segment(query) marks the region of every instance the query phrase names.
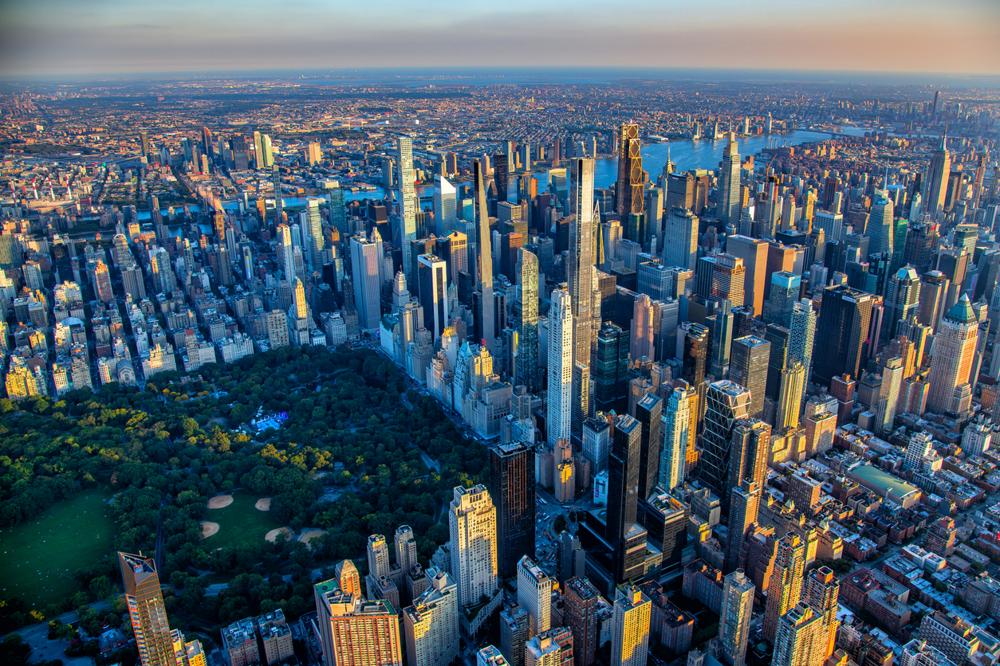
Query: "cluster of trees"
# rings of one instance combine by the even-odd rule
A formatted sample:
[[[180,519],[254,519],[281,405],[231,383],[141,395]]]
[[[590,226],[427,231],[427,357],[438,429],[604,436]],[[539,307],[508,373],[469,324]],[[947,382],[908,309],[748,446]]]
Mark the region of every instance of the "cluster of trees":
[[[280,349],[229,365],[208,366],[196,376],[158,376],[141,391],[110,385],[96,392],[73,392],[55,401],[41,398],[15,403],[0,399],[0,527],[18,524],[87,487],[110,490],[116,549],[156,553],[159,534],[164,569],[171,582],[173,609],[208,627],[281,605],[292,616],[311,606],[310,578],[318,566],[363,555],[368,533],[391,533],[404,522],[414,527],[425,559],[447,538],[444,507],[454,486],[483,480],[486,469],[485,449],[463,437],[432,400],[407,389],[407,380],[391,363],[373,352],[311,348]],[[329,531],[307,547],[299,543],[249,543],[220,549],[201,539],[200,524],[208,497],[237,489],[272,498],[272,515],[291,528],[318,527]],[[81,574],[80,593],[49,613],[106,595],[117,574],[112,553]],[[289,416],[281,429],[256,433],[247,425],[261,407],[265,413],[284,412]],[[15,600],[0,600],[0,624],[31,621],[30,606]],[[234,576],[231,586],[218,595],[205,596],[205,585]],[[433,459],[439,472],[424,463],[421,453]]]

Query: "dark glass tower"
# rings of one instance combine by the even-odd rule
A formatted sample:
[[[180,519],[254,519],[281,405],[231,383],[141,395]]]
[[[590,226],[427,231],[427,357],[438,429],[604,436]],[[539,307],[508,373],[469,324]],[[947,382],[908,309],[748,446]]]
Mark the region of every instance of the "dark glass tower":
[[[490,476],[489,491],[497,510],[498,557],[501,577],[509,577],[515,574],[519,558],[526,554],[533,557],[535,553],[535,518],[536,510],[534,449],[523,443],[507,443],[490,448]]]
[[[857,379],[872,318],[873,295],[842,286],[834,286],[824,291],[816,333],[816,353],[813,359],[813,372],[817,382],[827,384],[833,377],[847,373]]]

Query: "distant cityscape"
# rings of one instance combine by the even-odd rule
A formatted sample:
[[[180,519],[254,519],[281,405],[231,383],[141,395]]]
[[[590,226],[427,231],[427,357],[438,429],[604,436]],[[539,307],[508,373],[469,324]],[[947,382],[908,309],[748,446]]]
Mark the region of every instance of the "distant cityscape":
[[[167,665],[470,666],[983,666],[1000,663],[1000,261],[1000,90],[984,87],[932,88],[912,82],[821,83],[619,79],[605,82],[344,81],[244,78],[12,84],[0,99],[0,367],[5,395],[0,407],[0,499],[12,503],[36,482],[65,480],[50,503],[0,511],[0,550],[14,561],[13,534],[86,488],[107,491],[106,504],[152,481],[130,458],[137,454],[202,485],[126,501],[154,516],[81,571],[105,573],[114,557],[122,590],[88,591],[72,604],[122,619],[88,631],[75,608],[47,616],[36,598],[18,598],[31,622],[4,619],[5,650],[40,662],[69,645],[97,663]],[[292,403],[316,399],[312,420],[320,424],[339,410],[317,396],[345,371],[369,386],[403,387],[390,411],[413,414],[412,442],[424,465],[412,485],[379,487],[378,509],[342,520],[294,517],[287,494],[272,504],[254,467],[234,461],[226,472],[181,460],[182,449],[204,446],[223,461],[236,449],[275,475],[292,466],[324,488],[300,501],[336,505],[396,471],[347,452],[286,435]],[[238,402],[240,388],[211,374],[228,365],[230,376],[318,354],[384,360],[386,370],[345,366],[280,396],[266,384],[250,411],[114,419],[130,395],[176,404]],[[314,596],[291,608],[262,593],[251,615],[199,615],[199,605],[251,572],[272,586],[306,584]],[[28,415],[67,421],[72,408],[105,410],[87,420],[96,438],[59,438],[59,446],[102,459],[99,473],[77,471],[46,453]],[[218,514],[255,493],[251,518],[279,514],[252,552],[222,542]],[[464,480],[405,525],[395,504],[443,478]],[[347,529],[372,533],[352,557],[326,556]],[[185,553],[185,565],[171,571],[195,524],[214,556]],[[484,456],[484,472],[449,469],[440,453]],[[139,447],[107,445],[140,425],[157,434]],[[454,426],[454,436],[437,446],[418,416]],[[7,605],[17,576],[0,567],[1,605]],[[45,577],[45,563],[31,560],[23,570]],[[196,577],[212,592],[184,594]]]

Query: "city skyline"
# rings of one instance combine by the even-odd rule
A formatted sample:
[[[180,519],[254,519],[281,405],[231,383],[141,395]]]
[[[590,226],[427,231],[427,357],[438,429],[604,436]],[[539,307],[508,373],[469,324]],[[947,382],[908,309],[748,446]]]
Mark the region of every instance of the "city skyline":
[[[0,12],[4,24],[1,71],[3,76],[274,70],[295,70],[415,67],[596,67],[788,70],[850,72],[1000,74],[1000,6],[981,0],[965,0],[942,7],[938,3],[893,1],[873,6],[859,1],[811,3],[807,8],[787,0],[773,0],[765,6],[718,0],[692,13],[681,2],[655,3],[643,0],[624,16],[597,2],[574,3],[552,0],[539,7],[524,0],[516,0],[498,11],[492,4],[435,2],[416,13],[397,1],[361,6],[305,0],[278,7],[262,0],[238,4],[230,0],[202,3],[185,0],[158,7],[108,0],[80,5],[62,0],[6,3]]]

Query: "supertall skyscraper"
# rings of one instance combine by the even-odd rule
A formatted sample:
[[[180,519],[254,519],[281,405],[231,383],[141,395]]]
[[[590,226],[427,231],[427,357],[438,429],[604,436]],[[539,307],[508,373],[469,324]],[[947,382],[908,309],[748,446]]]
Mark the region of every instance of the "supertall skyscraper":
[[[413,164],[412,143],[412,138],[402,135],[398,140],[397,150],[398,190],[400,213],[400,225],[399,244],[402,254],[404,274],[412,285],[415,281],[415,258],[413,254],[413,242],[416,238],[416,217],[419,204],[415,187],[416,178]]]
[[[374,330],[378,329],[381,315],[381,280],[380,276],[381,242],[370,241],[361,234],[351,237],[351,265],[355,307],[358,314],[358,322],[361,329]],[[378,233],[375,229],[373,236]]]
[[[951,162],[949,152],[947,148],[947,136],[942,136],[940,145],[932,156],[928,172],[926,196],[924,198],[926,208],[932,213],[937,213],[943,211],[945,204],[948,182],[951,171]]]
[[[518,280],[520,315],[518,330],[517,355],[515,361],[515,383],[527,386],[533,392],[540,389],[539,371],[538,296],[539,273],[537,255],[521,247],[519,251],[519,275]]]
[[[126,604],[134,633],[137,648],[142,666],[173,666],[176,662],[173,642],[154,559],[144,556],[118,552],[118,559],[124,587]]]
[[[478,307],[478,328],[482,339],[490,350],[494,350],[495,332],[495,306],[493,290],[492,244],[490,222],[482,164],[477,159],[474,163],[475,214],[476,236],[476,283],[479,296]]]
[[[424,312],[424,325],[431,333],[434,341],[438,340],[445,328],[449,325],[447,268],[446,261],[432,254],[422,254],[417,257],[417,279],[419,300]]]
[[[927,404],[929,410],[940,413],[962,414],[968,411],[972,395],[970,382],[975,377],[970,377],[978,339],[979,324],[967,294],[963,294],[959,300],[942,318],[934,339],[932,350],[933,355],[928,382],[930,389]]]
[[[720,165],[718,189],[719,195],[718,217],[724,222],[739,222],[741,211],[740,195],[741,187],[741,161],[735,136],[731,131],[728,136],[728,142]]]
[[[514,575],[519,557],[526,554],[533,556],[535,552],[535,523],[536,507],[535,484],[535,455],[533,446],[522,443],[502,443],[490,449],[490,475],[489,490],[497,509],[497,533],[500,575],[505,578]]]
[[[499,588],[499,582],[496,510],[492,498],[484,485],[478,485],[470,488],[456,487],[450,507],[449,516],[451,563],[451,572],[458,584],[460,605],[463,609],[476,605],[483,597],[492,598]]]
[[[809,380],[812,366],[815,341],[816,319],[816,314],[809,299],[802,299],[793,304],[789,323],[789,338],[787,354],[788,364],[797,361],[803,365],[803,379],[802,388],[798,400],[800,410],[805,398],[805,390]]]
[[[817,329],[816,347],[823,351],[814,360],[813,371],[818,382],[826,385],[834,377],[845,373],[858,378],[872,317],[873,295],[844,286],[834,286],[824,290]]]
[[[571,435],[573,368],[573,320],[570,295],[565,285],[561,285],[552,291],[549,321],[547,362],[548,366],[547,409],[546,423],[548,443],[554,446],[559,439],[569,439]]]
[[[594,328],[593,313],[596,236],[599,213],[594,201],[594,160],[589,157],[573,160],[572,167],[573,199],[574,217],[569,230],[569,263],[567,271],[568,285],[574,318],[574,362],[589,365]]]
[[[626,561],[625,545],[628,532],[636,525],[638,505],[638,493],[641,451],[641,424],[634,418],[627,415],[619,415],[615,421],[608,461],[608,506],[606,516],[606,541],[610,544],[613,551],[613,579],[624,580],[632,563]]]
[[[745,662],[747,643],[753,605],[754,585],[741,569],[727,575],[724,580],[722,604],[719,631],[719,659],[728,666],[743,666]]]
[[[616,209],[624,229],[625,238],[641,243],[639,226],[644,213],[644,203],[645,173],[642,167],[641,145],[638,125],[634,123],[625,123],[621,126],[619,136],[618,175],[616,185]]]

